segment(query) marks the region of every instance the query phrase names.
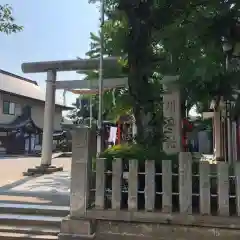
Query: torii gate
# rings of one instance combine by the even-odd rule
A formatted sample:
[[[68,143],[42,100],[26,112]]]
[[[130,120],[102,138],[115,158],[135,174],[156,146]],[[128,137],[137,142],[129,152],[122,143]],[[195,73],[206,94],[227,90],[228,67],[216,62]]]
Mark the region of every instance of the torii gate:
[[[56,89],[62,89],[70,91],[76,89],[84,89],[97,90],[99,83],[98,79],[94,80],[75,80],[57,81],[57,72],[64,71],[94,70],[99,69],[99,59],[79,59],[75,60],[49,61],[42,62],[38,62],[22,63],[22,71],[25,73],[40,73],[45,72],[47,73],[45,106],[44,115],[43,140],[42,145],[42,149],[41,166],[34,169],[28,169],[28,172],[36,173],[37,172],[45,173],[50,171],[54,171],[61,170],[51,166],[52,155],[53,141],[53,132],[55,105],[55,93]],[[127,87],[127,78],[115,78],[113,79],[103,79],[103,90],[106,89],[122,87]],[[114,57],[108,57],[103,60],[105,68],[115,68],[118,64],[118,58]]]

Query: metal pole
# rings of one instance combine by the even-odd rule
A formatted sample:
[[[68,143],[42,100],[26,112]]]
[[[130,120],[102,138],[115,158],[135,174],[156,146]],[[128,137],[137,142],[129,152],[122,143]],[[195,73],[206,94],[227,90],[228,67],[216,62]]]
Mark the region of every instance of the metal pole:
[[[232,155],[233,157],[233,161],[234,163],[237,162],[237,125],[235,120],[232,124],[232,137],[233,147],[233,151]]]
[[[227,110],[226,108],[227,114],[227,142],[228,162],[231,163],[232,163],[232,130],[231,123],[230,110],[231,106],[230,106],[231,104],[228,100],[227,103]]]
[[[226,109],[227,125],[227,150],[228,162],[231,163],[232,163],[232,155],[233,157],[232,150],[233,150],[232,147],[232,128],[230,112],[231,112],[231,102],[228,100],[227,99],[226,105]],[[226,59],[226,71],[229,71],[229,57],[227,54]]]
[[[89,123],[90,127],[91,129],[92,127],[92,120],[93,116],[92,111],[92,94],[90,97],[90,125]]]
[[[100,12],[101,16],[100,37],[100,54],[99,73],[99,102],[98,121],[98,128],[97,145],[97,152],[98,156],[101,152],[102,148],[102,109],[103,105],[102,101],[103,87],[103,63],[104,45],[104,35],[103,31],[104,19],[104,0],[102,0],[101,3],[101,7]]]

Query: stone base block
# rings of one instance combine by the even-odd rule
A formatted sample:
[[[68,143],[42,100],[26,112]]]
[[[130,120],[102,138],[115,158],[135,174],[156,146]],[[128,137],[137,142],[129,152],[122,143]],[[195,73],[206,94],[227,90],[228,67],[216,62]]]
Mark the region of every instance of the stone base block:
[[[210,240],[214,239],[223,240],[240,240],[240,231],[237,225],[236,228],[229,227],[225,228],[220,223],[212,226],[202,226],[199,222],[199,226],[176,224],[168,224],[152,223],[148,222],[144,223],[139,222],[117,221],[98,220],[94,221],[81,219],[72,219],[68,217],[62,221],[61,230],[59,236],[59,240],[87,240],[91,239],[100,240],[166,240],[193,240],[191,239],[200,240]]]
[[[58,236],[58,240],[88,240],[95,239],[95,234],[91,236],[78,235],[68,234],[64,234],[60,233]]]
[[[95,224],[93,221],[81,219],[71,219],[69,216],[62,220],[60,233],[59,236],[59,240],[84,240],[95,239]]]
[[[63,167],[59,167],[48,165],[39,165],[41,166],[37,166],[34,168],[30,168],[25,172],[23,172],[23,175],[26,176],[31,176],[38,175],[49,174],[60,171],[63,171]]]
[[[185,226],[166,224],[139,223],[134,223],[119,221],[98,221],[98,224],[96,228],[96,240],[122,240],[120,239],[129,240],[191,240],[193,239],[198,240],[210,240],[214,239],[223,240],[236,240],[240,238],[240,230],[234,229],[225,229],[220,226],[220,228],[216,227]]]

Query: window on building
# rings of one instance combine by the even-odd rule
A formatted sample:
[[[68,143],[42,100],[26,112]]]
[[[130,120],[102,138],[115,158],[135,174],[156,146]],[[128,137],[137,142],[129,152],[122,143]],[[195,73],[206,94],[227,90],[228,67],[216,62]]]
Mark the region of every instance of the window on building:
[[[3,114],[14,115],[15,115],[15,103],[8,101],[3,101]]]

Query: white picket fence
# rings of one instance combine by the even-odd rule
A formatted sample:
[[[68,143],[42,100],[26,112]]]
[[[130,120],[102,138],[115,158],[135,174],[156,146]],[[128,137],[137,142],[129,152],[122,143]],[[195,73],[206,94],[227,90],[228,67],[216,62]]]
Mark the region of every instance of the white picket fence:
[[[194,175],[192,169],[193,164],[191,154],[184,152],[179,154],[178,173],[172,173],[172,160],[162,160],[162,173],[156,173],[155,164],[155,160],[145,160],[145,188],[143,193],[145,200],[145,211],[156,211],[155,207],[156,195],[156,185],[155,178],[156,174],[161,175],[161,189],[162,189],[161,193],[162,212],[167,213],[171,213],[173,209],[173,195],[178,195],[179,199],[179,213],[192,214],[192,196],[198,196],[199,200],[199,213],[202,215],[211,215],[211,202],[213,197],[217,198],[217,213],[221,216],[229,216],[230,212],[230,199],[233,199],[236,211],[236,215],[240,217],[240,163],[236,163],[234,167],[234,175],[230,176],[228,163],[220,162],[216,164],[216,171],[214,176],[216,179],[216,188],[217,188],[215,196],[211,192],[211,178],[212,176],[210,163],[206,161],[199,162],[199,173]],[[122,194],[123,165],[122,159],[115,159],[112,163],[112,173],[106,172],[106,160],[102,158],[96,159],[96,180],[94,204],[96,209],[106,209],[106,178],[107,174],[112,176],[111,180],[112,184],[111,192],[111,208],[117,210],[121,210]],[[128,195],[128,211],[138,211],[139,190],[138,175],[138,160],[129,160],[128,185],[127,189]],[[199,177],[199,193],[197,194],[192,192],[193,180],[192,182],[193,177]],[[178,193],[174,193],[172,183],[174,175],[178,175]],[[230,186],[234,180],[235,195],[230,195]]]

